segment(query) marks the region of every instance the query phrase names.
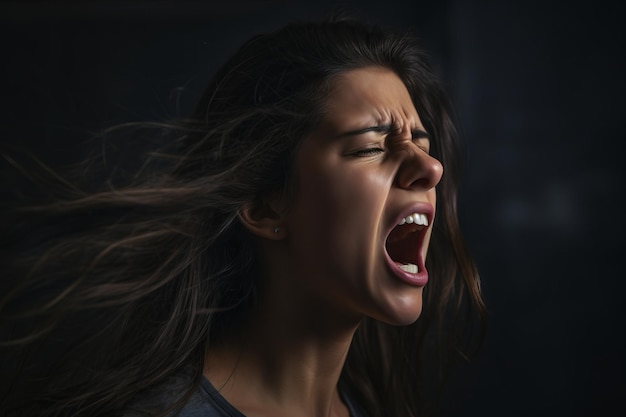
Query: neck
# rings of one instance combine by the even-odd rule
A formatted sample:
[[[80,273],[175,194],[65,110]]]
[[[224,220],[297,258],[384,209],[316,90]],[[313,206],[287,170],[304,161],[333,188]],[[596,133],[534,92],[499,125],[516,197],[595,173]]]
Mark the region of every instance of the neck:
[[[341,316],[329,306],[325,308],[309,296],[294,297],[293,287],[287,295],[281,290],[266,289],[264,299],[254,317],[242,330],[219,346],[209,350],[205,375],[228,401],[247,415],[294,415],[324,417],[334,415],[346,415],[345,406],[340,402],[337,386],[358,321],[354,318],[341,321],[336,318]]]

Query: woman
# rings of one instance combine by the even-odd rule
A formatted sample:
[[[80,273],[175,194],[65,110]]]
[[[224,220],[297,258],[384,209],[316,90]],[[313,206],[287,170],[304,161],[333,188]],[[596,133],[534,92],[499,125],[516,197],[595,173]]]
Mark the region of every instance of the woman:
[[[7,344],[21,346],[58,333],[70,323],[89,328],[87,335],[65,344],[64,358],[54,365],[41,388],[15,409],[43,415],[129,415],[236,416],[420,416],[430,412],[446,367],[472,334],[472,319],[483,312],[476,271],[461,240],[456,211],[456,138],[447,99],[413,38],[348,20],[295,24],[251,39],[221,68],[203,96],[193,117],[177,128],[183,134],[164,159],[155,155],[130,184],[81,195],[26,213],[64,226],[32,251],[26,279],[17,288],[38,288],[11,292],[2,302],[3,316],[34,316],[41,327],[12,335]],[[31,303],[25,309],[19,294]]]

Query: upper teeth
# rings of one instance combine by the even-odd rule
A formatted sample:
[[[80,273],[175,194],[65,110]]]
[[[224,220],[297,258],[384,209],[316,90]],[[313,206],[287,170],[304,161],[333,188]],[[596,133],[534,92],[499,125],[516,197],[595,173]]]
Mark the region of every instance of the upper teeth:
[[[412,224],[416,224],[426,226],[428,226],[428,220],[425,214],[414,213],[402,219],[401,220],[398,224],[399,225],[404,225],[405,223]]]

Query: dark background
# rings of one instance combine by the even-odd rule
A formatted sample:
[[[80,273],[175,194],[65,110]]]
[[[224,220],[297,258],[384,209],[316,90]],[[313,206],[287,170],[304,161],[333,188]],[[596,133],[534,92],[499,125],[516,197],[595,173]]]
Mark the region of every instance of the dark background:
[[[373,22],[413,28],[424,41],[454,100],[465,147],[465,166],[461,194],[461,221],[481,272],[490,318],[489,332],[482,354],[451,386],[460,393],[446,407],[453,416],[626,416],[625,348],[623,255],[620,245],[624,231],[622,200],[625,127],[624,7],[618,2],[445,1],[344,1],[352,14]],[[0,2],[1,142],[32,150],[53,166],[78,161],[88,150],[84,140],[91,132],[125,121],[162,120],[188,113],[213,71],[250,35],[277,28],[289,21],[323,18],[336,2],[256,1],[231,0],[222,2],[160,1],[57,2],[51,1]],[[13,187],[18,178],[10,170],[3,170],[2,185]]]

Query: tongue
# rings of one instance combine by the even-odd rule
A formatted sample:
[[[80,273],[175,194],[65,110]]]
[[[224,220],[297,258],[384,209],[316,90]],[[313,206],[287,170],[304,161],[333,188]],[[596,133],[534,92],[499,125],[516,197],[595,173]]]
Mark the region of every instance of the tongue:
[[[393,239],[393,231],[388,240],[386,247],[389,255],[393,261],[399,264],[418,264],[419,254],[419,243],[420,233],[412,233],[406,232],[399,234]]]

